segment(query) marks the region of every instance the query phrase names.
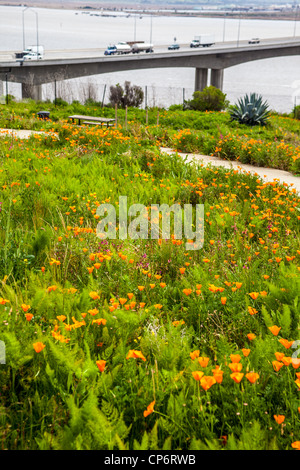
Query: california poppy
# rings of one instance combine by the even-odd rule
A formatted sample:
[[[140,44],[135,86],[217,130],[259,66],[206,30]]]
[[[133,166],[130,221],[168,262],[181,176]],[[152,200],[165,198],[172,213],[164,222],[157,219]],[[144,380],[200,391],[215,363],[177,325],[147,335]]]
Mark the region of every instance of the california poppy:
[[[270,327],[269,328],[269,329],[274,336],[277,336],[279,333],[281,329],[282,328],[275,325],[274,325]]]
[[[38,353],[42,351],[45,347],[45,346],[46,345],[41,342],[35,342],[37,343],[33,343],[33,347],[36,352]]]
[[[274,417],[275,421],[279,424],[283,423],[285,419],[285,416],[283,415],[274,415]]]
[[[200,371],[193,371],[192,374],[195,380],[200,381],[203,376],[204,376],[204,372]]]
[[[100,372],[103,372],[105,368],[106,364],[106,361],[104,360],[98,360],[97,359],[96,364]]]
[[[190,352],[190,356],[192,360],[193,360],[198,357],[199,357],[200,351],[198,350],[194,350],[196,351]]]
[[[150,414],[154,412],[154,409],[155,401],[153,401],[147,406],[147,410],[144,411],[144,417],[146,417]]]
[[[284,364],[281,362],[277,361],[273,361],[272,364],[275,371],[278,372]]]
[[[258,380],[259,376],[259,374],[254,372],[250,372],[246,374],[246,378],[253,384],[254,383]]]
[[[246,348],[244,348],[243,347],[242,352],[244,356],[245,357],[246,357],[250,354],[251,350]]]
[[[238,354],[231,354],[230,357],[232,363],[236,363],[240,362],[241,358],[242,357]]]
[[[199,356],[198,361],[202,368],[203,366],[203,368],[207,367],[209,360],[209,358],[207,357],[200,357]]]
[[[229,364],[228,365],[228,366],[232,372],[239,372],[241,371],[243,366],[242,365],[241,363],[231,363]]]
[[[289,341],[285,339],[282,338],[278,341],[287,349],[289,349],[292,345],[294,341]]]
[[[230,376],[236,383],[240,383],[244,375],[243,373],[237,372],[233,372]]]
[[[135,350],[129,350],[128,355],[127,353],[126,359],[133,358],[138,359],[142,359],[143,361],[147,361],[146,360],[141,351]]]
[[[21,306],[22,310],[26,313],[30,308],[30,305],[22,304]]]
[[[208,390],[212,385],[216,383],[216,381],[215,377],[209,376],[204,376],[200,379],[200,383],[202,387],[204,390]]]

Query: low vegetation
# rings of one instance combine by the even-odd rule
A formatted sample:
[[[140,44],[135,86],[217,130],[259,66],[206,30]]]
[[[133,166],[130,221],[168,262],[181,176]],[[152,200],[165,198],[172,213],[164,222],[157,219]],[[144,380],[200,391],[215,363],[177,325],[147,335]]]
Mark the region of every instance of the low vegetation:
[[[0,107],[0,128],[44,131],[25,140],[4,134],[0,137],[0,438],[2,450],[66,450],[70,449],[145,450],[291,450],[300,448],[300,391],[299,324],[300,259],[300,199],[296,191],[277,182],[267,183],[250,174],[226,169],[187,163],[177,154],[170,156],[160,150],[163,145],[184,152],[196,152],[299,172],[299,121],[272,113],[266,125],[249,127],[231,120],[228,112],[197,112],[174,107],[169,110],[118,109],[117,127],[104,128],[72,125],[67,117],[75,113],[115,117],[115,108],[103,108],[98,104],[36,103],[29,101]],[[111,203],[118,210],[120,196],[127,196],[128,207],[139,202],[147,207],[150,219],[152,204],[204,205],[204,238],[202,249],[188,250],[186,243],[190,237],[148,239],[102,239],[95,236],[99,219],[97,208],[104,203]],[[37,119],[39,109],[50,110],[50,120]]]

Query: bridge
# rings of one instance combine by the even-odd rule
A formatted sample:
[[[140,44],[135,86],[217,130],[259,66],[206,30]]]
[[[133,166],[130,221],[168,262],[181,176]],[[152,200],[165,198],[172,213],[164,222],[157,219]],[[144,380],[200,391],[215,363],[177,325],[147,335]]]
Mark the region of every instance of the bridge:
[[[111,56],[100,55],[98,50],[96,57],[54,58],[36,61],[29,61],[19,62],[15,60],[0,61],[0,80],[5,80],[22,84],[22,98],[41,99],[41,86],[46,83],[106,73],[140,69],[189,67],[195,68],[195,90],[201,90],[209,84],[222,90],[224,69],[243,63],[276,57],[300,55],[300,38],[279,38],[270,40],[264,40],[257,44],[249,44],[242,40],[240,44],[232,43],[220,43],[210,47],[192,49],[187,47],[178,51],[156,51],[152,53],[145,53]],[[208,83],[208,70],[211,70],[210,77],[210,83]]]

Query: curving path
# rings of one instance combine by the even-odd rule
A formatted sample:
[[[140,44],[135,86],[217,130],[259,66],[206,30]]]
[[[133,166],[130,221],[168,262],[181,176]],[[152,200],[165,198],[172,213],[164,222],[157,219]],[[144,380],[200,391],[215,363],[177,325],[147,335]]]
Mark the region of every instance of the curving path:
[[[295,176],[291,173],[281,170],[263,167],[257,167],[247,164],[243,164],[239,162],[235,161],[224,160],[217,157],[201,155],[202,154],[188,154],[177,152],[169,148],[161,148],[161,151],[170,154],[177,154],[183,157],[186,157],[186,162],[195,162],[207,165],[221,166],[230,169],[236,169],[242,172],[251,173],[262,178],[265,182],[272,182],[275,180],[283,184],[288,186],[288,189],[296,189],[296,190],[300,196],[300,177]]]
[[[276,169],[261,167],[257,167],[246,164],[242,164],[236,161],[230,161],[211,156],[207,156],[199,154],[188,154],[177,152],[170,148],[161,148],[161,151],[171,155],[176,153],[186,159],[187,162],[195,162],[207,165],[221,166],[230,169],[236,169],[242,172],[251,173],[262,178],[265,182],[272,182],[277,181],[285,185],[290,189],[295,189],[300,196],[300,178],[286,171]],[[0,136],[7,135],[18,138],[27,139],[34,134],[48,134],[57,135],[57,134],[40,131],[7,129],[0,129]]]

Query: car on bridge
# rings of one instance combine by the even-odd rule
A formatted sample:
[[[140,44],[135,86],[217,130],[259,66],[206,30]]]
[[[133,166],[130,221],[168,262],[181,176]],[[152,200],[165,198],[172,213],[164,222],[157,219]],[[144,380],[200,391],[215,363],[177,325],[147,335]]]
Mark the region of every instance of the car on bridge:
[[[249,43],[247,44],[256,44],[260,43],[260,39],[258,38],[253,38],[247,42]]]
[[[180,48],[179,44],[173,44],[169,46],[168,45],[168,50],[179,50]]]

